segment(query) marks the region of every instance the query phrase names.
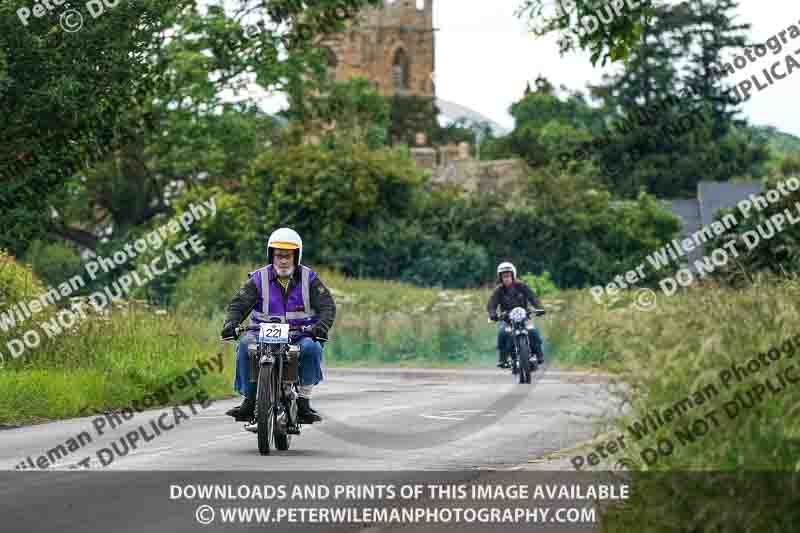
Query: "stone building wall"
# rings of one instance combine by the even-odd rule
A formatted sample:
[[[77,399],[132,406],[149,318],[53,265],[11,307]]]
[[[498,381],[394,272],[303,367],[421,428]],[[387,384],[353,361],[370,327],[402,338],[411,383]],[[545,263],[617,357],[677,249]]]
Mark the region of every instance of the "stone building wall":
[[[384,8],[363,10],[357,20],[340,33],[326,36],[319,43],[329,49],[332,66],[330,70],[336,80],[347,80],[360,75],[372,80],[381,93],[389,97],[397,93],[413,96],[435,97],[435,89],[432,77],[435,66],[435,40],[433,24],[433,0],[420,0],[419,5],[424,5],[423,9],[419,9],[417,0],[387,0]],[[394,66],[396,58],[405,56],[407,89],[396,91],[394,81]]]
[[[466,192],[470,194],[480,194],[494,192],[518,192],[523,190],[528,172],[528,168],[524,161],[515,159],[483,161],[472,159],[461,159],[450,161],[447,165],[438,167],[431,178],[431,183],[435,184],[458,185]]]

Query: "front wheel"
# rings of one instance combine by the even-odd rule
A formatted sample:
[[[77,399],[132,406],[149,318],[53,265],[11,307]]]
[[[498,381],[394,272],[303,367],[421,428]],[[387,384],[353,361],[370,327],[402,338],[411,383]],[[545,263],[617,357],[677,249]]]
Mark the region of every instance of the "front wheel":
[[[259,452],[263,455],[270,455],[270,448],[274,448],[274,420],[275,394],[276,392],[272,384],[273,365],[260,366],[257,388],[256,413],[257,431]]]
[[[518,345],[519,380],[520,385],[521,384],[531,383],[530,353],[531,353],[527,337],[519,338]]]

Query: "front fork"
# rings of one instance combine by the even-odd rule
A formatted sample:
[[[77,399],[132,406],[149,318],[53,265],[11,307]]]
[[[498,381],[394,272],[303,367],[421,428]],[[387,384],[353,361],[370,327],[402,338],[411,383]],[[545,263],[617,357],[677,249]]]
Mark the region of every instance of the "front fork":
[[[515,363],[518,359],[518,355],[520,350],[520,342],[527,342],[529,346],[529,358],[533,358],[536,357],[532,344],[531,346],[530,338],[526,330],[525,334],[513,335],[514,349],[512,356]]]
[[[299,426],[297,412],[297,392],[294,384],[298,382],[298,364],[300,349],[298,345],[289,345],[281,359],[284,363],[279,367],[275,364],[276,358],[265,345],[261,345],[258,349],[250,351],[250,383],[257,384],[261,367],[273,366],[277,373],[277,378],[272,382],[281,384],[277,395],[279,406],[286,417],[281,416],[277,417],[286,424],[286,431],[290,434],[299,434]]]

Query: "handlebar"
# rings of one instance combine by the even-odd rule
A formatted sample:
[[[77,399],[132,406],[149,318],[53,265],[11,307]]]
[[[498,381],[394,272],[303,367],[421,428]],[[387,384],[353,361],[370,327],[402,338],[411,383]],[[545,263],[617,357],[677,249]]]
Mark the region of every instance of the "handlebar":
[[[235,336],[231,337],[221,338],[221,341],[225,342],[230,341],[235,341],[239,339],[244,332],[256,332],[260,331],[260,326],[249,325],[249,326],[235,328]],[[302,326],[299,328],[290,328],[289,331],[290,337],[302,333],[311,333],[314,326]],[[324,342],[328,340],[327,338],[314,335],[314,339]]]
[[[501,320],[505,320],[508,317],[509,313],[504,311],[493,317],[489,317],[489,322],[496,322]],[[527,311],[529,316],[532,314],[537,317],[545,315],[546,311],[543,309],[538,309],[534,308],[534,309]]]

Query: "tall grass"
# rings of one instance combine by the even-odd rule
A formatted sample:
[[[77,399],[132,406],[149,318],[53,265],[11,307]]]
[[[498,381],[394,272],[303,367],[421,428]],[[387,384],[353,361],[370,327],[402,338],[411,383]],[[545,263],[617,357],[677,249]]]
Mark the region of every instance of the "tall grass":
[[[723,407],[737,392],[745,394],[771,377],[777,385],[776,375],[794,365],[796,376],[800,376],[800,344],[793,358],[785,357],[769,368],[724,387],[719,374],[734,364],[741,365],[800,333],[800,291],[795,284],[753,286],[742,291],[695,289],[667,298],[660,294],[656,307],[649,311],[637,310],[628,299],[609,308],[596,304],[586,292],[572,297],[567,314],[573,325],[566,343],[572,361],[593,360],[616,373],[616,381],[625,385],[613,390],[624,409],[620,415],[601,422],[599,433],[625,436],[626,448],[604,463],[610,468],[619,463],[654,475],[634,477],[637,489],[627,508],[609,513],[604,532],[739,531],[796,531],[797,521],[790,526],[789,516],[797,520],[798,479],[784,475],[800,471],[800,385],[791,385],[777,393],[766,392],[762,401],[751,408],[742,408],[731,420]],[[712,383],[719,393],[637,440],[629,427],[657,408],[661,412]],[[667,440],[674,446],[655,460],[647,448],[668,450]],[[708,471],[739,473],[731,478],[713,475]],[[708,432],[695,422],[699,419],[707,420]],[[691,476],[676,473],[702,471],[707,474]],[[769,477],[762,472],[784,473]],[[709,412],[717,419],[705,418]]]
[[[0,424],[15,424],[47,419],[78,416],[85,406],[89,411],[128,406],[132,400],[141,398],[183,375],[201,361],[207,360],[224,350],[224,370],[220,373],[215,371],[202,377],[195,388],[176,389],[170,400],[177,402],[187,399],[202,389],[212,397],[225,395],[231,391],[233,356],[215,337],[218,333],[210,328],[207,320],[177,315],[155,315],[152,311],[134,309],[112,313],[106,321],[97,317],[87,320],[74,330],[45,341],[30,353],[8,363],[0,371]]]

